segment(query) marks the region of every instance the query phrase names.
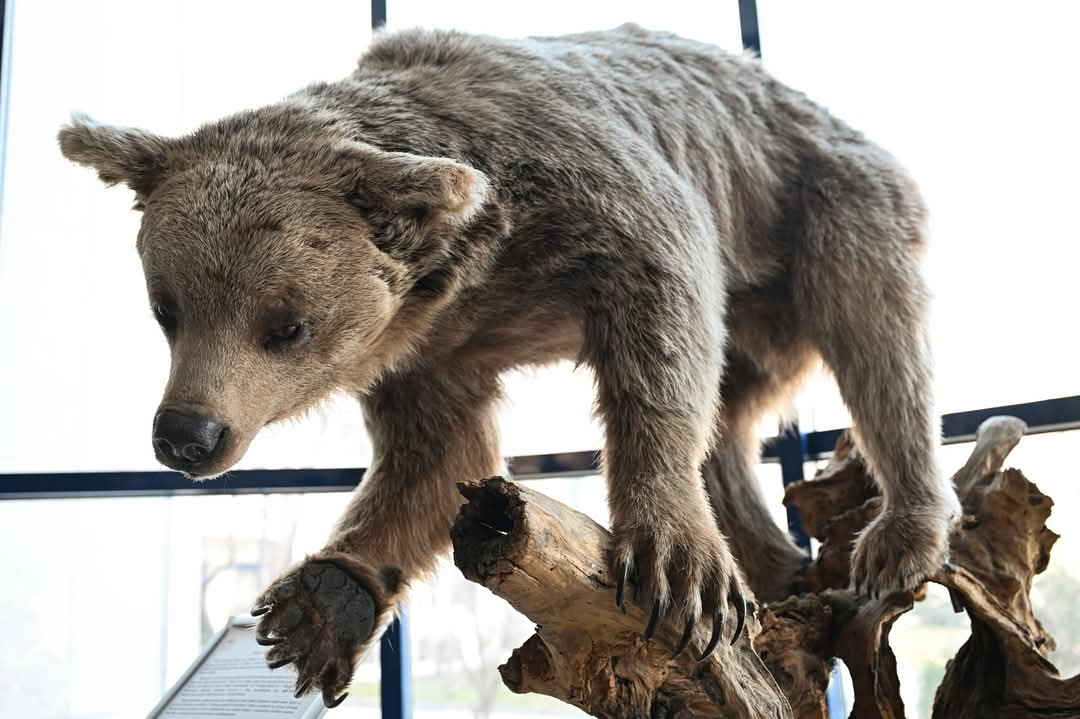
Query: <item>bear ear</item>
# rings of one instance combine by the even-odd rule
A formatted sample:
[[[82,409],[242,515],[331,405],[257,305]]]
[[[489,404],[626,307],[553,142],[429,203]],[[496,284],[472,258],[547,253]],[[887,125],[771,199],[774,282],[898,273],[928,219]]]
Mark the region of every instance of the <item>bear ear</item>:
[[[489,199],[490,187],[487,177],[480,171],[453,159],[383,151],[367,144],[351,142],[337,148],[340,154],[334,159],[335,170],[340,171],[351,201],[360,207],[384,207],[394,210],[416,209],[435,210],[451,222],[469,222]]]
[[[104,125],[95,122],[85,115],[73,115],[71,123],[60,130],[58,140],[62,154],[70,160],[95,169],[100,179],[109,186],[123,182],[137,193],[137,207],[155,188],[163,176],[167,165],[169,145],[167,139],[142,130]]]

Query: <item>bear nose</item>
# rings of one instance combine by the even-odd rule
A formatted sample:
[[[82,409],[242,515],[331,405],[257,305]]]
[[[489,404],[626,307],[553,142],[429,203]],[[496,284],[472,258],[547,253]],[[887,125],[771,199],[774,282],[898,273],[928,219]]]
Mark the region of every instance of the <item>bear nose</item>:
[[[161,460],[167,465],[176,469],[181,469],[205,462],[211,458],[220,447],[226,426],[210,418],[197,414],[166,409],[158,412],[154,422],[153,442]]]

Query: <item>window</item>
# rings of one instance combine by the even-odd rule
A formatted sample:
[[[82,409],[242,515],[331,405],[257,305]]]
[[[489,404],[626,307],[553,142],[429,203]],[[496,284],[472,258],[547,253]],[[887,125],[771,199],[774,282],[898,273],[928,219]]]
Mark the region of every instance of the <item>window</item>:
[[[81,718],[143,716],[181,675],[205,643],[232,616],[246,613],[258,592],[289,565],[321,547],[348,498],[344,493],[301,495],[262,495],[0,501],[0,524],[5,550],[0,556],[0,574],[6,578],[0,600],[5,640],[0,648],[0,716]],[[355,675],[349,708],[378,717],[378,651],[369,653]]]
[[[1075,368],[1080,339],[1060,313],[1076,304],[1073,286],[1080,253],[1071,212],[1080,144],[1074,129],[1080,121],[1080,93],[1075,88],[1076,55],[1073,31],[1080,19],[1080,8],[1070,3],[1041,3],[1032,7],[974,2],[935,3],[930,0],[887,4],[858,2],[802,3],[785,0],[759,0],[763,61],[782,81],[801,89],[899,157],[920,184],[930,208],[931,240],[926,266],[934,298],[932,333],[941,413],[1072,395],[1080,392],[1080,375]],[[800,408],[803,429],[830,429],[850,422],[829,380],[823,380]]]
[[[345,76],[370,40],[368,2],[330,0],[301,7],[278,0],[97,0],[6,0],[14,21],[0,253],[0,304],[6,318],[0,361],[0,472],[156,469],[147,435],[168,367],[166,347],[150,316],[134,244],[138,223],[127,188],[104,189],[90,171],[70,165],[56,149],[56,131],[74,109],[108,122],[179,134],[228,113],[275,100],[311,82]],[[921,184],[931,209],[932,238],[927,267],[935,298],[933,328],[941,412],[1080,393],[1080,377],[1074,366],[1080,340],[1062,312],[1075,306],[1071,288],[1080,253],[1070,211],[1080,153],[1080,92],[1074,89],[1075,33],[1080,9],[1068,3],[1040,3],[1036,12],[1012,5],[916,2],[892,5],[758,0],[765,65],[894,152]],[[0,596],[0,716],[136,716],[146,711],[187,666],[205,640],[287,565],[319,547],[348,498],[339,494],[275,495],[0,502],[0,577],[10,578]],[[582,716],[574,708],[543,697],[511,695],[494,670],[532,631],[528,621],[445,562],[436,578],[415,588],[410,603],[415,713],[418,719],[457,716]],[[511,3],[488,0],[388,0],[389,28],[440,27],[515,37],[607,29],[628,21],[739,49],[738,3],[579,2]],[[1057,501],[1050,525],[1064,534],[1032,592],[1037,614],[1059,642],[1051,658],[1066,676],[1080,671],[1080,626],[1070,603],[1080,589],[1080,538],[1062,530],[1080,523],[1080,484],[1062,468],[1072,466],[1078,431],[1026,438],[1009,459]],[[510,373],[501,421],[506,455],[593,450],[601,445],[600,427],[592,415],[592,375],[568,364]],[[241,467],[355,467],[368,465],[370,449],[356,401],[340,396],[305,421],[263,431]],[[946,659],[967,634],[942,593],[934,593],[892,633],[907,705],[913,717],[926,716]],[[850,420],[827,373],[819,374],[797,400],[802,431],[846,426]],[[603,481],[595,477],[535,481],[542,491],[606,523]],[[378,656],[373,651],[359,669],[341,716],[378,717]],[[779,525],[785,525],[779,465],[761,465],[758,475]],[[954,444],[940,452],[946,472],[962,464],[970,446]]]
[[[609,29],[627,22],[633,22],[652,29],[669,31],[736,50],[741,48],[739,17],[736,2],[702,3],[685,0],[663,3],[634,0],[623,2],[608,0],[584,3],[567,0],[539,3],[508,3],[495,0],[462,0],[458,2],[443,2],[439,0],[391,0],[388,4],[388,28],[395,30],[411,27],[446,28],[509,37],[540,36]]]
[[[370,39],[369,4],[352,0],[331,0],[298,11],[294,2],[245,0],[224,3],[202,0],[67,2],[60,0],[8,1],[7,7],[14,15],[2,230],[0,237],[0,304],[9,318],[0,355],[0,392],[5,410],[0,416],[0,472],[157,469],[149,443],[150,423],[168,373],[167,347],[150,316],[141,268],[134,248],[139,216],[130,210],[132,196],[125,186],[105,190],[92,171],[73,165],[59,154],[55,134],[73,111],[84,111],[99,120],[178,134],[230,112],[273,101],[316,80],[347,76]],[[341,400],[329,411],[302,426],[274,428],[262,435],[245,459],[245,466],[360,466],[366,464],[367,443],[356,403]]]

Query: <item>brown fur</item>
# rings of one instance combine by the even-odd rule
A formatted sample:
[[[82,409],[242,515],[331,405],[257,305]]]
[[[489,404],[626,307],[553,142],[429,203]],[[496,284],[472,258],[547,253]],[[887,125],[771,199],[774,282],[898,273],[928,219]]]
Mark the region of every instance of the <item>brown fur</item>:
[[[353,659],[371,637],[299,642],[280,618],[304,612],[302,627],[326,627],[319,600],[293,593],[304,565],[335,563],[370,592],[382,617],[446,547],[457,500],[454,482],[497,472],[500,454],[492,412],[503,370],[572,357],[595,370],[614,538],[613,562],[633,564],[647,606],[655,601],[689,619],[717,618],[743,581],[713,513],[769,523],[752,483],[755,420],[786,396],[819,356],[832,368],[884,493],[886,509],[858,542],[853,576],[872,592],[912,587],[941,563],[955,497],[932,460],[937,439],[926,331],[926,290],[917,265],[925,237],[925,210],[914,183],[889,155],[749,60],[694,42],[626,26],[610,32],[514,41],[449,33],[410,32],[379,37],[350,78],[311,86],[277,104],[217,121],[173,140],[78,119],[59,136],[63,154],[133,188],[145,214],[138,242],[152,301],[173,307],[172,369],[162,406],[199,410],[229,425],[226,451],[195,474],[212,475],[233,464],[262,425],[302,412],[338,388],[360,397],[375,445],[375,462],[325,550],[272,586],[263,599],[275,606],[262,626],[285,637],[275,652],[332,695],[346,683],[340,658]],[[311,336],[288,352],[267,353],[259,339],[284,319],[307,319]],[[711,448],[721,476],[709,485],[737,489],[708,501],[700,468]],[[798,557],[788,543],[771,541],[786,572]]]

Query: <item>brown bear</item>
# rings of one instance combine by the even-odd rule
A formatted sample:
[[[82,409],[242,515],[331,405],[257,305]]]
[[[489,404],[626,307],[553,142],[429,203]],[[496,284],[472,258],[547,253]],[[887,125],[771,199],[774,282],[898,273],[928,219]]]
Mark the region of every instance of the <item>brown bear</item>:
[[[625,25],[613,31],[511,41],[460,33],[412,31],[378,37],[349,78],[308,87],[275,104],[236,114],[175,139],[76,118],[58,137],[65,156],[96,169],[104,182],[129,184],[143,215],[138,242],[153,311],[171,346],[171,372],[152,435],[158,460],[195,478],[214,476],[235,463],[261,427],[306,411],[337,389],[361,401],[375,450],[375,460],[325,548],[282,576],[259,598],[260,634],[272,665],[296,664],[299,692],[320,688],[328,706],[339,702],[356,660],[413,581],[449,546],[448,530],[460,501],[454,482],[497,473],[501,464],[494,412],[502,372],[514,367],[569,358],[592,367],[604,430],[603,469],[608,485],[618,603],[630,577],[651,617],[645,636],[668,614],[685,623],[682,651],[699,621],[711,624],[710,653],[722,634],[726,605],[737,636],[745,613],[744,580],[718,525],[700,473],[707,452],[721,459],[725,484],[753,501],[754,426],[821,359],[832,369],[883,494],[884,510],[859,538],[852,562],[855,589],[874,593],[911,588],[942,564],[957,499],[934,463],[938,432],[933,404],[926,287],[919,270],[927,214],[915,184],[891,156],[816,104],[769,76],[757,61],[677,37]]]

